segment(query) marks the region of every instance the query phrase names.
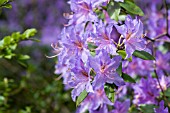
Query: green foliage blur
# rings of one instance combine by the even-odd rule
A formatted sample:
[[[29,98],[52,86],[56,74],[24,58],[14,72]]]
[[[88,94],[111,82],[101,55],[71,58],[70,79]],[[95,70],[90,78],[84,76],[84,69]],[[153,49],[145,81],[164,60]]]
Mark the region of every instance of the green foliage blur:
[[[21,34],[17,32],[5,37],[0,37],[0,113],[71,113],[75,111],[76,104],[72,101],[70,95],[70,91],[65,92],[64,88],[64,84],[63,86],[62,81],[57,79],[59,75],[54,74],[55,61],[57,61],[57,58],[52,59],[48,59],[45,55],[52,54],[51,50],[52,50],[49,46],[41,45],[42,44],[34,41],[32,45],[25,43],[29,40],[34,40],[38,39],[38,35],[35,35],[36,31],[35,29],[30,29]],[[8,0],[0,0],[0,8],[11,8],[10,1]],[[33,36],[35,38],[29,38]]]

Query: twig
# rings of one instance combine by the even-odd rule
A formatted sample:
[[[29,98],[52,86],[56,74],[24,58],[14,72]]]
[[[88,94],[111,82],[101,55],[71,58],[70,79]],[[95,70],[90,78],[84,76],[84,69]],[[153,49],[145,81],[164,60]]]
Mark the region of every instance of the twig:
[[[170,38],[169,31],[168,33],[169,29],[169,24],[168,17],[169,17],[167,4],[166,0],[163,0],[163,3],[165,8],[165,12],[166,24],[166,36]]]
[[[167,24],[166,27],[167,35],[168,33],[169,26],[168,17],[168,9],[166,0],[163,0],[163,3],[165,8],[165,12],[166,24]]]

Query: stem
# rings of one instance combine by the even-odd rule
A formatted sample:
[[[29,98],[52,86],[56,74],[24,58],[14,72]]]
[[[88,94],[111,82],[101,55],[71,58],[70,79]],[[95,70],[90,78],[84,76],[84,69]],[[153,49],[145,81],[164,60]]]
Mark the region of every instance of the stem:
[[[167,35],[168,33],[169,24],[168,19],[168,9],[166,0],[163,0],[163,3],[165,8],[165,12],[166,24],[167,24],[166,27]]]
[[[158,82],[160,88],[163,95],[164,97],[164,92],[159,79],[158,75],[156,71],[156,61],[153,62],[155,62],[154,65],[154,72],[156,76],[156,78]]]
[[[167,100],[165,94],[160,82],[159,77],[156,70],[156,48],[153,44],[153,55],[155,58],[154,62],[153,60],[154,66],[154,72],[156,76],[156,78],[158,82],[158,84],[160,88],[163,95],[164,100],[168,101]]]

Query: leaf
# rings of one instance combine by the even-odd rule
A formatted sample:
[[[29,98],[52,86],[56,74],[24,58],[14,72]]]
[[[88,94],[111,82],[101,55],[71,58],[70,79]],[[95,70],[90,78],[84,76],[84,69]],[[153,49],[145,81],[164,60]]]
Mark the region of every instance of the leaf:
[[[126,52],[123,50],[118,50],[117,52],[124,60],[126,56]]]
[[[147,104],[147,105],[140,106],[140,110],[144,113],[155,113],[154,110],[154,109],[156,106],[151,104]]]
[[[127,15],[119,15],[119,17],[118,17],[120,21],[125,21]]]
[[[126,54],[125,50],[118,50],[117,52],[124,60],[126,56]],[[132,57],[131,57],[126,60],[131,61],[132,61]]]
[[[120,9],[121,9],[119,4],[115,2],[116,3],[110,2],[110,4],[108,6],[107,11],[111,19],[113,19],[117,21],[119,20]]]
[[[26,55],[19,55],[18,58],[20,60],[26,60],[30,59],[30,56]]]
[[[117,73],[121,76],[122,76],[122,61],[119,66],[116,70]]]
[[[23,61],[24,60],[20,61],[22,60],[17,60],[18,63],[25,68],[28,68],[28,66],[27,62]]]
[[[94,50],[98,47],[96,45],[92,43],[88,43],[88,46],[89,50]]]
[[[9,46],[11,50],[15,50],[17,46],[16,42],[15,44],[11,45],[9,45]]]
[[[108,98],[111,102],[114,102],[115,100],[115,94],[114,87],[111,87],[111,84],[107,85],[109,84],[106,84],[104,90],[105,88],[105,92]]]
[[[148,52],[135,50],[135,53],[134,51],[133,56],[135,56],[145,60],[155,60],[155,58],[150,54]]]
[[[5,5],[1,7],[11,9],[12,7],[12,5],[10,4],[5,4]]]
[[[26,38],[28,38],[34,36],[37,32],[37,30],[33,28],[32,29],[28,29],[23,33],[23,37]]]
[[[121,2],[119,3],[121,7],[122,7],[127,11],[133,14],[141,16],[144,16],[144,13],[143,12],[137,5],[130,1],[124,1],[122,4]]]
[[[76,106],[79,106],[81,102],[85,99],[88,94],[86,90],[84,90],[78,97],[76,101]]]
[[[8,1],[6,0],[0,0],[0,6],[4,4],[4,3]]]
[[[124,81],[132,83],[136,83],[136,82],[132,77],[125,73],[122,73],[122,77],[124,80]]]
[[[165,96],[170,97],[170,88],[169,88],[164,92]]]
[[[4,58],[9,59],[10,59],[14,56],[16,55],[10,54],[9,55],[5,55]]]
[[[8,36],[4,37],[3,41],[4,39],[4,44],[6,45],[11,43],[11,37],[9,36]]]

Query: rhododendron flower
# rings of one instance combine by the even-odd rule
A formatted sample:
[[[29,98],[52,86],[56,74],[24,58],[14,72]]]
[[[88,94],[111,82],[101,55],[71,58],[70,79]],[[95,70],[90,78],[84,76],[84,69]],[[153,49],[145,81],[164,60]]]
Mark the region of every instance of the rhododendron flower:
[[[73,74],[70,81],[69,80],[69,85],[74,88],[72,91],[72,95],[73,101],[75,101],[77,96],[79,96],[82,91],[83,93],[83,90],[86,90],[88,92],[93,92],[93,89],[91,83],[90,83],[92,79],[91,80],[90,73],[90,68],[89,66],[85,66],[83,61],[81,59],[77,59],[75,66],[72,70],[71,68],[71,71]]]
[[[116,52],[117,49],[114,43],[114,39],[111,37],[111,33],[113,28],[113,24],[107,26],[102,23],[98,25],[100,26],[97,27],[97,32],[98,30],[97,34],[96,45],[99,47],[95,50],[100,50],[104,49],[105,50],[110,54],[114,55],[118,54]]]
[[[82,1],[76,0],[70,0],[69,4],[70,3],[71,10],[75,13],[74,14],[72,18],[69,22],[69,24],[75,24],[73,25],[81,24],[81,23],[90,21],[95,22],[98,20],[97,16],[93,11],[93,10],[92,6],[91,1],[86,0]]]
[[[132,56],[133,52],[136,50],[144,50],[145,48],[145,44],[143,38],[142,39],[143,33],[143,25],[141,21],[137,19],[135,19],[133,20],[129,15],[126,17],[125,24],[120,26],[116,25],[115,26],[120,34],[123,36],[119,37],[124,39],[123,42],[125,46],[125,50],[127,54],[126,58],[130,58],[128,57]]]
[[[134,101],[132,101],[136,104],[156,104],[157,102],[156,97],[158,97],[160,92],[160,90],[161,89],[157,88],[157,84],[158,84],[156,79],[155,79],[151,77],[146,78],[148,79],[141,78],[140,82],[133,86],[134,90]]]
[[[113,105],[113,104],[107,97],[105,93],[104,88],[102,85],[100,88],[96,88],[94,89],[94,93],[89,93],[87,97],[85,99],[80,105],[80,106],[77,111],[77,113],[82,113],[86,111],[88,109],[89,111],[98,110],[96,109],[101,108],[105,106],[105,104],[109,105]]]
[[[114,58],[110,59],[110,57],[106,51],[102,50],[97,56],[94,57],[96,58],[89,57],[89,61],[90,65],[94,70],[96,73],[96,75],[93,82],[94,87],[100,87],[104,85],[106,83],[114,83],[118,86],[124,85],[124,81],[123,80],[116,72],[116,70],[119,66],[122,58],[119,56],[115,56]]]
[[[155,113],[169,113],[167,106],[165,109],[164,105],[164,101],[162,100],[159,104],[159,108],[154,108]]]
[[[126,100],[123,102],[116,101],[114,105],[115,109],[108,113],[128,113],[128,109],[130,108],[130,100],[128,100],[130,99]]]

